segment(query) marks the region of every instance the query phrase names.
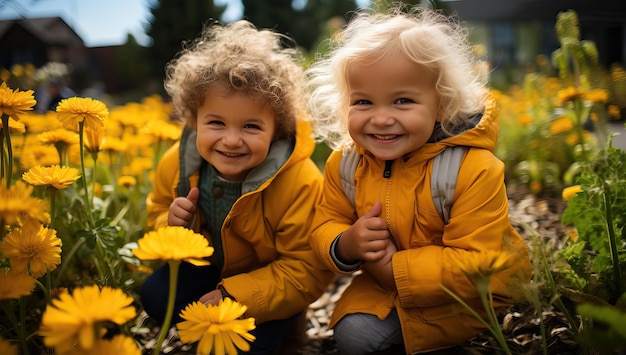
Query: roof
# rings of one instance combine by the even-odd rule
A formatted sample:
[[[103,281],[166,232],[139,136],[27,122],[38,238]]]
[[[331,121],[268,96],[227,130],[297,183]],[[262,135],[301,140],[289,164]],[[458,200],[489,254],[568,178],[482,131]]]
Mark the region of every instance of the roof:
[[[4,38],[11,29],[18,26],[43,42],[48,45],[53,45],[66,44],[74,42],[79,42],[84,45],[82,38],[60,17],[49,17],[45,18],[22,18],[10,20],[0,20],[0,38]]]
[[[505,0],[498,1],[490,0],[455,0],[444,2],[448,8],[457,13],[460,19],[464,21],[527,21],[531,20],[548,21],[555,21],[556,16],[559,12],[571,9],[576,11],[580,21],[585,22],[626,23],[626,0],[603,0],[599,1],[587,0]]]

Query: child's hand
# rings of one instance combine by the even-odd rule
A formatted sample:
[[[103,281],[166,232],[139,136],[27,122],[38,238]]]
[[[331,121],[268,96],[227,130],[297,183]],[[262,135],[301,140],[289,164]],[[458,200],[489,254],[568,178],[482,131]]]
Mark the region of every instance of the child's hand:
[[[207,293],[200,298],[199,301],[200,302],[204,303],[206,305],[218,305],[219,301],[222,300],[222,292],[219,290],[215,290],[208,293]]]
[[[173,226],[193,227],[192,224],[196,211],[199,194],[199,189],[195,187],[190,190],[187,197],[177,197],[172,203],[169,208],[168,221],[168,225]]]
[[[395,244],[390,241],[387,245],[384,256],[376,261],[365,262],[363,265],[363,269],[371,273],[386,289],[395,290],[395,280],[393,276],[392,259],[393,254],[398,250]]]
[[[344,262],[349,263],[354,263],[360,260],[367,261],[376,261],[382,258],[387,254],[386,249],[389,244],[393,244],[391,240],[387,222],[379,216],[382,211],[382,206],[381,202],[376,202],[372,208],[362,216],[347,230],[343,232],[337,243],[337,256]]]

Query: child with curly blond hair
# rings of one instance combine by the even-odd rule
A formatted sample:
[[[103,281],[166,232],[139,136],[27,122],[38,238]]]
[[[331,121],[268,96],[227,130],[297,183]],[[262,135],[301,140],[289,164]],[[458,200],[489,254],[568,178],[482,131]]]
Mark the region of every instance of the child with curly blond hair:
[[[206,28],[201,35],[167,65],[165,88],[172,99],[175,112],[187,122],[180,141],[166,152],[159,163],[153,190],[147,198],[148,226],[155,229],[161,226],[185,226],[204,234],[215,250],[209,267],[198,267],[185,263],[180,266],[175,315],[188,304],[195,301],[216,304],[226,296],[247,306],[246,316],[255,318],[254,340],[250,354],[268,354],[276,351],[298,319],[302,319],[309,304],[321,295],[332,277],[309,246],[310,224],[321,192],[322,174],[310,157],[315,146],[305,109],[305,99],[302,68],[296,50],[282,47],[283,36],[270,30],[261,30],[242,20],[224,26],[217,24]],[[168,271],[166,264],[146,280],[141,293],[141,301],[147,313],[155,319],[163,318],[167,299]]]
[[[420,7],[406,9],[395,7],[386,13],[359,11],[345,29],[335,36],[327,56],[320,59],[308,69],[312,114],[317,118],[317,135],[335,149],[326,162],[323,194],[313,222],[312,246],[331,271],[344,274],[357,273],[335,307],[330,322],[338,346],[343,354],[366,354],[381,351],[412,354],[452,347],[484,330],[484,324],[443,288],[449,289],[480,314],[485,316],[478,292],[471,279],[462,269],[463,262],[482,252],[502,253],[509,268],[491,277],[490,289],[498,310],[513,302],[511,287],[516,281],[529,281],[530,265],[525,243],[509,221],[503,164],[493,153],[498,133],[497,109],[486,85],[475,71],[472,50],[463,28],[451,19],[435,11]],[[454,201],[447,220],[439,216],[430,191],[434,157],[456,145],[465,147],[454,190]],[[348,196],[342,183],[342,157],[354,151],[359,155],[354,172],[354,200]]]

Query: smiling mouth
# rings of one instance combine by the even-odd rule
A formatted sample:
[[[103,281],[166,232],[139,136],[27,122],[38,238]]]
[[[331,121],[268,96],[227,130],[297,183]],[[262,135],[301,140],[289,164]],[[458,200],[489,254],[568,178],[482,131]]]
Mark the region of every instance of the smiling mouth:
[[[234,158],[240,157],[245,155],[246,154],[238,153],[232,153],[221,151],[219,151],[219,153],[227,157]]]
[[[390,135],[386,135],[372,134],[373,137],[379,140],[390,140],[394,139],[398,137],[399,136],[394,134]]]

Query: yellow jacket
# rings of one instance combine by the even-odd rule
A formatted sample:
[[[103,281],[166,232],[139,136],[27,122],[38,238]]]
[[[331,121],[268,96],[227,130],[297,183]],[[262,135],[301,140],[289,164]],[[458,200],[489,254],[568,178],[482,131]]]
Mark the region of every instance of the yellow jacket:
[[[390,178],[383,178],[385,162],[377,159],[360,147],[355,147],[363,156],[355,172],[356,190],[354,208],[343,192],[339,172],[342,151],[334,151],[326,162],[323,196],[313,222],[312,247],[323,259],[327,267],[337,273],[345,273],[336,266],[330,254],[331,243],[339,234],[347,229],[377,201],[383,201],[383,211],[381,217],[386,219],[399,245],[399,251],[393,255],[392,264],[397,291],[384,290],[365,269],[355,277],[340,299],[331,318],[331,327],[346,314],[361,312],[372,314],[384,319],[393,307],[397,308],[402,327],[406,353],[419,353],[453,346],[481,332],[484,327],[458,302],[442,289],[442,284],[480,312],[482,307],[474,285],[457,266],[471,252],[491,250],[509,252],[513,267],[491,277],[490,288],[499,307],[512,302],[510,287],[515,281],[529,281],[530,265],[525,243],[511,225],[508,215],[508,202],[504,179],[504,165],[493,153],[499,129],[494,101],[490,98],[480,121],[474,128],[435,143],[428,143],[417,150],[393,162]],[[469,146],[459,171],[453,207],[450,212],[449,224],[444,225],[435,208],[430,190],[430,182],[433,158],[447,146]]]
[[[310,158],[314,145],[309,124],[305,122],[298,122],[295,147],[284,164],[272,167],[263,174],[264,178],[256,182],[252,190],[243,194],[234,204],[222,225],[222,242],[224,253],[223,279],[221,284],[235,299],[248,307],[247,316],[254,317],[257,323],[286,318],[304,310],[323,293],[333,276],[332,272],[326,270],[309,245],[310,229],[315,204],[319,201],[322,184],[322,173]],[[148,225],[154,229],[167,225],[168,209],[176,194],[180,171],[179,154],[180,144],[176,143],[164,155],[159,163],[153,189],[147,199]],[[199,175],[196,171],[190,178],[191,186],[197,186]],[[201,215],[196,220],[196,231],[201,226],[204,219]],[[204,235],[209,235],[205,229],[200,229]],[[195,139],[191,143],[195,148]]]

